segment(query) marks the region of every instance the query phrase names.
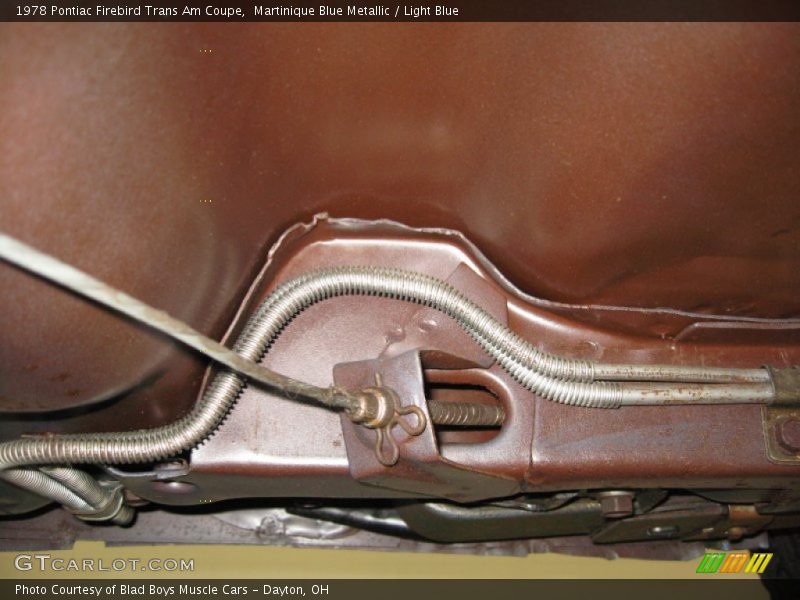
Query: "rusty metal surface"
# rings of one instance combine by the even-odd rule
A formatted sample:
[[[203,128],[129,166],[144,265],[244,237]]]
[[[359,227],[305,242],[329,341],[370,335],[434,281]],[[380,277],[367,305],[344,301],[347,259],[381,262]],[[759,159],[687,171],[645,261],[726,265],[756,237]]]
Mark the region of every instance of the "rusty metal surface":
[[[221,336],[267,250],[287,226],[323,209],[341,216],[399,219],[415,226],[445,227],[465,232],[520,289],[545,299],[580,304],[656,307],[743,317],[792,318],[800,312],[799,109],[800,24],[654,23],[548,23],[540,24],[302,24],[261,25],[195,24],[0,24],[0,228],[184,320],[207,335]],[[63,431],[149,426],[182,414],[195,398],[203,366],[151,335],[2,265],[0,271],[0,406],[4,410],[67,408],[109,399],[88,417],[75,415],[48,426]],[[781,345],[798,334],[779,324],[752,321],[729,327],[687,318],[677,333],[692,341],[720,345],[719,360],[744,356],[724,349],[743,337]],[[602,317],[619,331],[647,330],[670,338],[680,318],[655,319],[628,311],[598,310],[581,314],[589,324]],[[31,419],[13,430],[43,428]]]

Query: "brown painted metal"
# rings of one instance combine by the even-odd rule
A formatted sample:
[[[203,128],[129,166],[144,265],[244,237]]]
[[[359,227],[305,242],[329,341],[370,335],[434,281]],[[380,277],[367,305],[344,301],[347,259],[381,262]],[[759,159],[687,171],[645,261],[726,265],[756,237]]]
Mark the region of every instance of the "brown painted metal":
[[[434,357],[462,355],[462,359],[431,365],[431,380],[480,385],[492,391],[510,415],[500,433],[488,440],[438,442],[443,458],[471,470],[508,478],[522,491],[600,488],[623,489],[669,487],[704,489],[758,489],[763,502],[779,496],[785,502],[798,495],[800,464],[777,464],[768,460],[760,406],[652,406],[609,410],[568,407],[532,397],[495,364],[474,364],[475,343],[457,339],[446,319],[429,328],[425,336],[413,338]],[[497,278],[497,271],[466,241],[453,232],[415,230],[394,223],[323,219],[292,229],[272,251],[226,339],[233,340],[241,324],[267,294],[281,282],[312,269],[350,264],[371,264],[418,270],[445,279],[455,271],[471,284],[472,293],[483,295],[485,286],[506,297],[509,326],[545,350],[607,361],[720,365],[747,367],[770,364],[780,367],[800,363],[800,341],[787,336],[784,344],[750,346],[740,331],[737,344],[693,343],[658,337],[646,330],[635,336],[615,329],[621,311],[675,332],[683,330],[688,322],[712,322],[720,326],[740,323],[665,310],[613,310],[611,319],[593,308],[555,304],[524,296]],[[218,432],[192,453],[190,473],[177,478],[197,486],[184,494],[141,486],[135,493],[160,502],[185,504],[239,497],[405,497],[416,494],[354,481],[339,417],[318,407],[287,402],[255,387],[247,388]],[[302,312],[283,332],[263,362],[272,369],[322,385],[331,384],[336,365],[380,358],[386,361],[409,350],[404,333],[420,325],[418,306],[384,298],[345,297],[325,301]],[[407,373],[403,385],[422,386],[420,370]],[[448,339],[459,341],[450,348],[441,345]],[[497,495],[509,494],[507,487],[497,487]],[[472,271],[470,278],[463,277],[465,267]]]
[[[350,389],[357,389],[370,385],[376,373],[380,374],[383,384],[394,390],[406,405],[416,406],[423,411],[428,425],[420,435],[410,436],[397,427],[392,432],[400,449],[400,462],[387,468],[376,457],[376,432],[353,423],[344,416],[340,416],[350,473],[358,482],[384,489],[398,490],[416,496],[445,498],[463,502],[512,495],[519,492],[519,482],[501,476],[486,469],[482,470],[469,465],[452,461],[442,456],[430,419],[424,392],[422,366],[418,352],[409,351],[387,360],[368,361],[337,365],[334,374],[336,383]],[[526,445],[518,445],[515,449],[520,453],[527,454]]]
[[[270,246],[287,226],[323,209],[339,216],[398,219],[415,226],[452,228],[466,233],[519,288],[540,297],[569,303],[656,307],[748,317],[790,318],[800,314],[799,96],[800,24],[655,23],[431,24],[397,26],[393,24],[53,24],[0,24],[0,227],[219,338]],[[132,389],[136,392],[83,416],[75,412],[47,422],[19,418],[3,435],[23,429],[90,430],[156,425],[184,413],[196,396],[203,365],[154,336],[0,264],[0,406],[4,410],[39,410],[87,405]],[[798,326],[755,321],[726,325],[681,318],[599,309],[578,312],[589,324],[601,320],[618,332],[645,332],[707,345],[716,362],[751,362],[741,351],[725,349],[742,338],[782,347]],[[572,350],[591,356],[597,348],[570,344]]]
[[[0,228],[230,343],[260,300],[279,283],[316,267],[367,264],[407,268],[451,280],[524,336],[551,352],[612,362],[785,367],[800,364],[800,113],[800,24],[571,24],[393,25],[379,24],[230,25],[80,24],[0,25]],[[393,358],[419,350],[429,379],[486,386],[509,413],[501,432],[465,437],[449,433],[427,440],[425,464],[461,465],[456,471],[489,478],[469,493],[651,487],[758,490],[760,501],[792,508],[800,495],[800,462],[780,443],[784,422],[754,406],[642,407],[603,411],[571,408],[534,398],[516,384],[450,321],[434,311],[391,300],[364,297],[334,299],[301,313],[284,332],[264,362],[276,371],[324,386],[332,382],[335,365]],[[0,410],[62,410],[58,414],[3,414],[0,438],[33,431],[109,431],[160,425],[185,413],[201,389],[205,362],[162,339],[2,264],[0,277]],[[125,479],[136,494],[162,503],[189,504],[244,497],[399,498],[423,495],[431,489],[382,485],[391,476],[374,465],[360,484],[338,415],[248,388],[220,430],[192,454],[191,468]],[[422,403],[422,369],[412,369],[403,382]],[[386,221],[324,219],[287,229],[319,212]],[[446,473],[434,493],[454,491]]]
[[[416,309],[407,321],[400,322],[396,328],[387,334],[387,344],[380,357],[396,356],[405,351],[422,349],[423,354],[422,359],[427,369],[463,369],[479,367],[487,368],[494,364],[494,359],[484,352],[456,322],[435,309],[423,306]],[[496,318],[502,324],[506,326],[508,319],[505,295],[495,286],[491,285],[464,264],[459,264],[445,279],[448,283],[461,292],[464,296],[482,307]]]
[[[772,407],[763,406],[762,411],[763,430],[766,442],[766,451],[770,460],[779,464],[800,465],[800,436],[797,431],[800,427],[800,409],[789,407],[776,406]]]

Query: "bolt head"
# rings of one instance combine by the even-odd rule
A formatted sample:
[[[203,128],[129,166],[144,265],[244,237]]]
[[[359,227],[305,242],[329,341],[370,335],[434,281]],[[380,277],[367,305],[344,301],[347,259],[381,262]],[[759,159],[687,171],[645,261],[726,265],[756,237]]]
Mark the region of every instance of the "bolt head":
[[[800,419],[793,417],[789,417],[776,423],[775,430],[776,439],[782,448],[788,452],[793,453],[800,452]]]

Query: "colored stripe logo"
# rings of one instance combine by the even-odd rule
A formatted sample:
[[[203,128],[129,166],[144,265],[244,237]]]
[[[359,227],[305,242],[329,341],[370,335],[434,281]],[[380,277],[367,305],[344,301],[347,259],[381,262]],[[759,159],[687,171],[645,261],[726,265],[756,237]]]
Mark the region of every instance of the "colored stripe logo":
[[[737,551],[733,552],[718,552],[706,553],[697,568],[696,572],[709,574],[720,573],[730,574],[745,573],[762,574],[773,557],[773,553],[751,553],[747,551]]]

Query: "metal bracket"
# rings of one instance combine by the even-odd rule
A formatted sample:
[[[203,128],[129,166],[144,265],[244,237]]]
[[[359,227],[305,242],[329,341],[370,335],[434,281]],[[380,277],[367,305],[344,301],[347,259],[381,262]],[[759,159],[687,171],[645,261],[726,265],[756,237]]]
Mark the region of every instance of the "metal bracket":
[[[510,495],[519,491],[520,483],[512,479],[484,472],[472,466],[448,460],[441,455],[433,427],[422,427],[431,422],[424,390],[423,371],[418,351],[409,351],[393,358],[341,364],[334,368],[335,383],[349,389],[370,389],[378,372],[382,386],[378,389],[383,395],[388,387],[397,397],[391,402],[401,402],[399,410],[387,411],[389,416],[375,417],[376,430],[384,432],[383,437],[356,423],[347,413],[340,416],[350,472],[354,479],[370,485],[422,495],[462,501],[472,501],[493,497]],[[399,417],[413,413],[419,418],[416,427]],[[381,448],[384,443],[389,444],[388,452]],[[389,431],[398,424],[394,432]]]

